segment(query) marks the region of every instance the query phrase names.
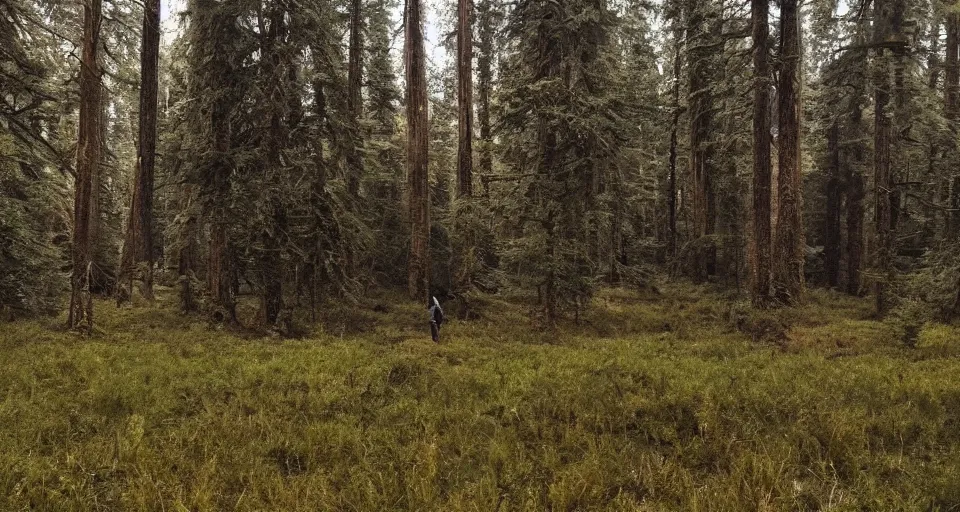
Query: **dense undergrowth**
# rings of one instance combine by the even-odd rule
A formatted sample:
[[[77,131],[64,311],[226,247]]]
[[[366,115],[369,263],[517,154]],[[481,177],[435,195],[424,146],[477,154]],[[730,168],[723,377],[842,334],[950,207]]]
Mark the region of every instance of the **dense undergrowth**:
[[[478,320],[450,323],[439,346],[431,343],[416,304],[325,310],[315,334],[299,340],[241,337],[178,315],[173,307],[121,309],[98,305],[100,332],[90,340],[59,331],[54,321],[0,324],[0,510],[828,510],[960,510],[960,328],[925,325],[911,347],[901,342],[897,325],[871,320],[869,304],[837,295],[815,294],[804,308],[760,316],[709,290],[678,286],[655,296],[610,289],[597,297],[581,323],[552,332],[532,327],[522,306],[487,298]]]

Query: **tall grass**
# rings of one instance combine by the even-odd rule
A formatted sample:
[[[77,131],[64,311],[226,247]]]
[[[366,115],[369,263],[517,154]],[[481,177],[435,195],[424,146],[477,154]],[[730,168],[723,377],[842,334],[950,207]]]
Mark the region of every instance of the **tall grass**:
[[[960,329],[926,325],[914,349],[901,345],[889,326],[869,320],[869,304],[829,294],[816,294],[807,306],[775,315],[787,334],[771,341],[758,341],[736,321],[737,308],[704,288],[675,288],[656,298],[613,289],[601,294],[582,322],[552,333],[533,328],[518,305],[491,300],[479,321],[451,323],[440,346],[430,342],[417,305],[392,306],[390,312],[327,310],[313,337],[292,341],[239,337],[178,316],[172,309],[116,309],[100,304],[102,332],[90,340],[57,331],[52,323],[24,322],[0,327],[0,510],[719,510],[960,510]]]

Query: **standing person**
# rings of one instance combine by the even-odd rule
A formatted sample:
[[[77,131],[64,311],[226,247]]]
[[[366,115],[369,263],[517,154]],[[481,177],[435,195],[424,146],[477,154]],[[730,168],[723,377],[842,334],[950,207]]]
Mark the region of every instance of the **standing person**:
[[[429,307],[429,318],[431,335],[434,342],[439,343],[440,339],[440,327],[443,322],[443,312],[438,301],[435,297],[431,297],[432,303]]]

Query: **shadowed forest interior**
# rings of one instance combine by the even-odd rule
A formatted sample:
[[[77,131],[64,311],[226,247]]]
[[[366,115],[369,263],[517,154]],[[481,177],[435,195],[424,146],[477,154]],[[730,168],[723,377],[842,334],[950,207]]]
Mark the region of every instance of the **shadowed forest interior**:
[[[950,0],[3,0],[0,4],[0,354],[0,509],[340,510],[960,510],[960,81],[960,3]],[[431,341],[426,308],[435,296],[447,315],[437,345]],[[226,435],[237,449],[197,435]]]

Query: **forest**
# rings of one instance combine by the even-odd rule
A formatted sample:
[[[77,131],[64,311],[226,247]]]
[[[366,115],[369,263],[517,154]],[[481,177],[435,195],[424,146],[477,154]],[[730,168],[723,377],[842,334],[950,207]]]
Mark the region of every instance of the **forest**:
[[[0,0],[0,510],[960,510],[960,2],[952,0]],[[443,307],[442,334],[432,342],[428,307]]]

